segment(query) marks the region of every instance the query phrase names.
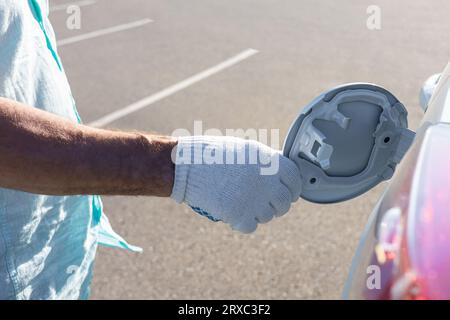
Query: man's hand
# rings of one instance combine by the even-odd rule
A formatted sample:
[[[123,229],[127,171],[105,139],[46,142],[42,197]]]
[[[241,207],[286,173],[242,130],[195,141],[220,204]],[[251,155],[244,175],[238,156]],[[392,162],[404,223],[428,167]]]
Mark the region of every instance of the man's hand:
[[[229,137],[197,136],[199,137],[185,137],[179,138],[176,153],[175,181],[171,197],[178,202],[185,202],[198,212],[214,220],[219,220],[231,225],[233,229],[246,233],[255,231],[258,223],[265,223],[276,217],[283,215],[289,210],[291,203],[299,198],[301,191],[301,184],[300,173],[295,163],[283,156],[277,151],[257,142]]]

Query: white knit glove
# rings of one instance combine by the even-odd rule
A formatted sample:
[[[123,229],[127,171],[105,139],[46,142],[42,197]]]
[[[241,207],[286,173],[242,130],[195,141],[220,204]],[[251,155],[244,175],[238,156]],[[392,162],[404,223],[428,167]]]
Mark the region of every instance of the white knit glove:
[[[197,212],[215,221],[221,221],[230,225],[233,229],[246,233],[250,233],[256,230],[258,223],[265,223],[271,220],[274,216],[278,217],[284,214],[289,210],[291,203],[297,200],[301,192],[301,184],[300,173],[295,163],[282,155],[277,151],[259,142],[231,137],[195,136],[193,137],[180,137],[178,143],[175,155],[175,181],[171,197],[179,203],[185,202]]]

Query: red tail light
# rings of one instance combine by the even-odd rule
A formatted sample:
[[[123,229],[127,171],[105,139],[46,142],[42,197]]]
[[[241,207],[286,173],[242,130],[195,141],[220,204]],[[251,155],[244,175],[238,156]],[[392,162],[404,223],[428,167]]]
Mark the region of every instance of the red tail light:
[[[369,299],[450,299],[450,124],[438,124],[430,127],[418,138],[397,171],[382,201],[379,205],[364,247],[360,248],[360,265],[353,270],[356,276],[361,278],[359,282],[351,281],[351,297]],[[370,267],[379,269],[379,286],[375,289],[361,279],[370,276],[366,271]]]
[[[429,129],[425,136],[422,149],[418,158],[419,167],[413,180],[408,217],[407,244],[410,267],[417,276],[416,282],[420,289],[419,298],[450,299],[450,125],[438,125]]]

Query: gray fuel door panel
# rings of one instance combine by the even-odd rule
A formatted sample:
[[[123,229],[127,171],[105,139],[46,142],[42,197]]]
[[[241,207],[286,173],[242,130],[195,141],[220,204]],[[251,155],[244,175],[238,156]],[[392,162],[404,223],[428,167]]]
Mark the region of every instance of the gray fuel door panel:
[[[382,181],[390,178],[414,139],[415,133],[407,129],[407,110],[387,89],[372,84],[355,83],[341,86],[324,93],[305,107],[290,128],[283,147],[283,153],[297,164],[301,172],[303,184],[302,198],[317,203],[330,203],[344,201],[355,197],[367,191]]]

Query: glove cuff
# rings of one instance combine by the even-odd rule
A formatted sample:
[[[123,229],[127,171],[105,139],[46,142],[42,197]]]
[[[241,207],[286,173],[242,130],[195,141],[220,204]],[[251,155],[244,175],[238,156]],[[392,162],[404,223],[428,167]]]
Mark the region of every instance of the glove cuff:
[[[182,203],[185,199],[186,190],[187,184],[187,179],[189,170],[189,166],[183,165],[176,165],[175,168],[175,172],[174,185],[172,191],[172,193],[170,197],[176,201],[178,203]]]
[[[182,203],[185,199],[186,192],[187,186],[187,182],[190,166],[179,163],[180,152],[182,154],[184,149],[186,148],[186,137],[179,137],[175,152],[176,157],[175,158],[175,170],[174,183],[171,196],[169,196],[178,203]]]
[[[223,142],[212,137],[206,136],[187,136],[187,137],[178,137],[178,143],[176,148],[175,171],[174,185],[172,191],[171,198],[180,203],[187,200],[186,198],[191,200],[199,196],[203,189],[202,187],[208,183],[208,177],[204,177],[204,170],[200,169],[200,164],[195,164],[196,162],[201,163],[201,158],[204,147],[209,145],[211,146],[222,147]],[[195,178],[194,181],[188,181],[190,173]]]

